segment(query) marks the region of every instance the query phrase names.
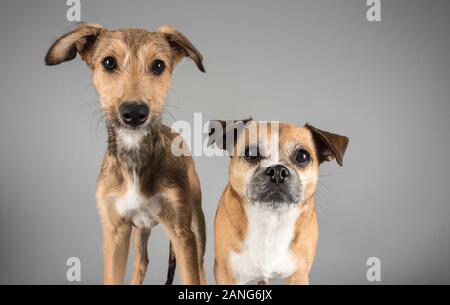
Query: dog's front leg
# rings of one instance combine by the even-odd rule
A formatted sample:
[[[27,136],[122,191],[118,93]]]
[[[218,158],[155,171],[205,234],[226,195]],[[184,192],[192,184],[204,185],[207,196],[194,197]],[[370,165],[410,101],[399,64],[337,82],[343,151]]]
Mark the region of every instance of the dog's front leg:
[[[177,262],[179,262],[180,270],[183,284],[192,285],[199,285],[200,281],[198,261],[197,246],[195,236],[190,228],[175,228],[173,236],[172,241]]]
[[[134,269],[132,277],[131,284],[136,285],[141,285],[145,278],[149,261],[148,258],[147,244],[152,229],[144,228],[132,228],[132,237],[134,245]]]
[[[104,225],[104,283],[108,285],[120,284],[124,284],[124,277],[129,249],[131,229],[131,224],[124,222],[120,222],[114,225]]]

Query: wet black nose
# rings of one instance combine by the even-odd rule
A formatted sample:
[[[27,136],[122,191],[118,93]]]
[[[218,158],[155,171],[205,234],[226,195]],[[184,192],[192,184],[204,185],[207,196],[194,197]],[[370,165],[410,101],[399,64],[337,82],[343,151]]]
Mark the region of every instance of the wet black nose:
[[[268,167],[266,171],[266,175],[270,178],[270,180],[278,185],[279,184],[284,183],[287,178],[288,178],[290,174],[289,169],[282,165],[274,165],[276,166]]]
[[[135,127],[143,124],[147,120],[149,113],[149,107],[145,103],[139,102],[124,102],[119,108],[120,116],[123,122],[128,125]]]

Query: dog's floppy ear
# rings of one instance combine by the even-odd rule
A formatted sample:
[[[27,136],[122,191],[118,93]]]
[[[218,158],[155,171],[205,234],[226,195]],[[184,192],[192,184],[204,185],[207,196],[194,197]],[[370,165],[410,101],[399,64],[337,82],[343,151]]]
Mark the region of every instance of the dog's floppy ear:
[[[203,65],[203,57],[193,44],[181,33],[173,28],[169,26],[162,26],[158,28],[158,31],[162,33],[165,37],[174,51],[175,57],[175,62],[178,63],[182,58],[186,57],[190,57],[195,63],[200,71],[205,72],[205,69]]]
[[[100,24],[83,24],[74,30],[64,35],[55,41],[47,52],[45,59],[45,63],[48,65],[55,65],[74,59],[78,52],[84,61],[90,64],[90,59],[92,56],[92,47],[96,39],[101,32],[105,30]]]
[[[222,120],[214,120],[210,121],[209,128],[209,134],[208,145],[212,145],[214,143],[220,149],[227,151],[230,155],[233,149],[236,144],[239,134],[244,130],[245,126],[248,122],[253,120],[250,116],[249,118],[240,120],[230,120],[226,121]]]
[[[309,123],[304,126],[309,129],[313,137],[315,144],[320,163],[325,161],[329,161],[335,159],[337,163],[341,166],[343,166],[343,160],[344,154],[348,145],[349,139],[348,137],[336,134],[321,130],[310,125]]]

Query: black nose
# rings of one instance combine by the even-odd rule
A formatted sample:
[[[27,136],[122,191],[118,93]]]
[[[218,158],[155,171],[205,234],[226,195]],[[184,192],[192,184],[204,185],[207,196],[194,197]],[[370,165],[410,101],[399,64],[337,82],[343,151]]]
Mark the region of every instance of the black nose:
[[[284,183],[284,181],[288,178],[290,174],[289,169],[282,165],[274,165],[276,166],[268,167],[266,171],[266,175],[270,178],[270,180],[278,185],[279,184]]]
[[[145,103],[139,102],[124,102],[119,108],[120,115],[123,122],[128,125],[135,127],[143,124],[147,120],[149,113],[149,107]]]

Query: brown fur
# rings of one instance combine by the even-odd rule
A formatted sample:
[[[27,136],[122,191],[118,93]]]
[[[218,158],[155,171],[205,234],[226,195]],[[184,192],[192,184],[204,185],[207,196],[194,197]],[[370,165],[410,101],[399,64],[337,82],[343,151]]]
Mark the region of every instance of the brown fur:
[[[132,283],[139,284],[143,282],[148,265],[147,244],[151,229],[133,227],[131,220],[120,216],[115,207],[115,201],[127,192],[127,185],[133,177],[139,177],[139,195],[149,199],[164,192],[158,221],[162,224],[170,239],[181,270],[182,282],[186,284],[194,284],[205,283],[203,260],[205,245],[205,226],[201,203],[200,185],[192,158],[188,156],[175,157],[170,150],[172,141],[178,135],[161,123],[161,116],[171,81],[171,75],[175,65],[185,56],[191,57],[200,70],[204,72],[201,53],[180,33],[169,27],[164,27],[154,33],[139,29],[121,29],[112,32],[97,24],[85,24],[58,39],[51,47],[46,56],[46,64],[53,65],[73,59],[78,53],[92,71],[94,83],[99,94],[100,103],[106,118],[108,133],[108,148],[101,167],[96,194],[98,208],[104,231],[104,280],[106,284],[123,284],[131,234],[134,242],[135,262]],[[145,133],[137,148],[128,148],[117,132],[126,128],[120,119],[118,109],[122,103],[128,101],[138,101],[146,103],[151,111],[147,122],[138,129]],[[163,60],[167,69],[160,75],[153,75],[149,69],[151,62],[156,59]],[[105,70],[102,65],[103,59],[111,55],[117,60],[117,69],[113,72]]]
[[[296,271],[284,280],[290,284],[309,284],[309,273],[314,259],[318,235],[318,228],[314,196],[319,178],[319,166],[323,161],[338,158],[341,165],[343,156],[347,146],[348,138],[320,130],[309,125],[301,127],[285,124],[279,124],[279,137],[280,159],[283,163],[290,164],[289,155],[290,147],[294,144],[300,145],[312,154],[312,162],[305,168],[297,168],[304,176],[309,178],[301,182],[305,184],[303,201],[297,203],[303,207],[302,212],[295,222],[293,238],[290,243],[291,253],[296,263]],[[245,192],[248,176],[252,174],[255,165],[244,160],[238,153],[250,144],[246,128],[246,133],[240,134],[234,149],[235,153],[231,160],[229,170],[229,181],[221,197],[215,220],[215,276],[217,284],[236,284],[237,280],[231,268],[229,256],[231,252],[240,253],[242,242],[246,239],[248,227],[248,221],[244,206],[251,204],[246,197]],[[258,134],[258,139],[267,138],[266,142],[270,141],[271,127],[270,123],[267,134]],[[254,126],[257,122],[250,122],[248,126]],[[259,283],[267,284],[266,280]],[[256,126],[259,131],[259,125]]]

